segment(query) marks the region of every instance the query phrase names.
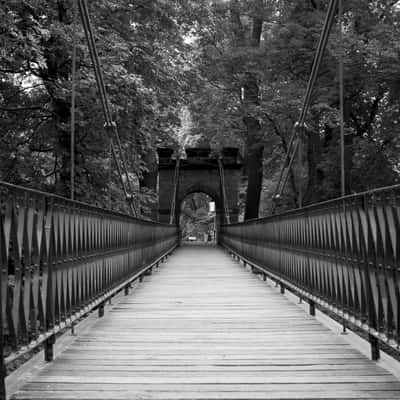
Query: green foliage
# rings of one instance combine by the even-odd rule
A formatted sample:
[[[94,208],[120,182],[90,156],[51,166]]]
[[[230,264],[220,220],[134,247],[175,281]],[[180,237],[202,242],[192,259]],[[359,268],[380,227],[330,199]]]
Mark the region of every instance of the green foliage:
[[[202,84],[194,95],[192,104],[193,134],[201,132],[215,145],[229,143],[241,144],[244,155],[250,150],[246,146],[247,135],[246,118],[253,118],[260,124],[264,149],[264,175],[261,210],[264,214],[270,211],[272,193],[276,185],[291,133],[299,115],[315,52],[326,14],[328,0],[288,2],[284,1],[231,0],[209,7],[209,13],[198,30],[197,55]],[[400,170],[398,125],[400,114],[399,93],[400,10],[394,1],[366,2],[362,0],[345,1],[344,31],[345,101],[347,189],[349,193],[398,183]],[[339,101],[338,62],[342,50],[336,23],[332,29],[329,45],[323,60],[307,120],[308,139],[304,148],[305,166],[308,175],[305,183],[299,178],[297,161],[278,210],[299,206],[301,186],[304,194],[303,202],[309,203],[340,196]],[[243,92],[248,74],[254,76],[258,91],[257,101],[244,101]],[[259,47],[251,42],[255,18],[262,18],[262,32]]]
[[[0,11],[0,18],[7,23],[1,28],[0,85],[0,112],[1,116],[0,159],[2,163],[0,178],[11,182],[55,192],[69,196],[71,74],[72,34],[72,0],[66,0],[50,3],[40,0],[33,2],[3,2]],[[174,141],[173,134],[179,125],[178,111],[183,103],[189,78],[184,37],[192,22],[187,2],[126,1],[99,0],[88,4],[112,111],[118,127],[130,170],[136,182],[147,171],[143,158],[160,141]],[[109,138],[105,131],[96,85],[83,30],[79,23],[78,32],[77,66],[78,72],[76,122],[76,197],[82,200],[124,208],[122,193],[115,167],[110,161]],[[153,195],[145,191],[143,197]]]
[[[291,133],[299,114],[316,47],[325,17],[328,0],[298,1],[266,0],[192,1],[134,0],[97,0],[88,3],[112,111],[118,126],[132,178],[144,209],[155,201],[154,192],[141,185],[154,169],[156,146],[171,146],[177,149],[184,144],[208,143],[215,149],[225,146],[239,146],[246,161],[260,145],[264,148],[261,212],[267,214]],[[0,56],[0,179],[69,196],[72,26],[72,0],[46,1],[12,1],[0,3]],[[399,182],[400,66],[400,9],[393,0],[372,1],[346,0],[345,4],[344,39],[346,148],[348,191],[354,192]],[[307,119],[307,139],[304,150],[307,181],[300,181],[297,165],[290,178],[280,209],[298,205],[302,188],[305,204],[340,196],[338,62],[342,47],[335,24],[323,62]],[[115,167],[110,160],[109,139],[105,130],[92,67],[82,27],[78,26],[78,76],[76,122],[76,198],[125,210],[122,193]]]

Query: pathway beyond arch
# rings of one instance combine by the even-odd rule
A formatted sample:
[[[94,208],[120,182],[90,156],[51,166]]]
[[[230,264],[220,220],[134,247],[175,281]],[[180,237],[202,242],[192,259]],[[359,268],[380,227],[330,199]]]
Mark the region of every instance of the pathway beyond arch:
[[[232,260],[227,253],[217,247],[189,246],[180,249],[150,277],[103,318],[98,321],[90,332],[77,337],[72,345],[12,397],[16,399],[128,399],[189,399],[377,399],[400,399],[400,384],[396,378],[356,351],[340,336],[335,334],[301,309]]]

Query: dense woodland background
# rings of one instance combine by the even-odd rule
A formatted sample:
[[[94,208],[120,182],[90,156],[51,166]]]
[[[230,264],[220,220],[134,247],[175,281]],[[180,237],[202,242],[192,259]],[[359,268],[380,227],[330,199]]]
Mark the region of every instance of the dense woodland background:
[[[88,3],[114,117],[119,129],[135,188],[143,210],[155,199],[156,146],[173,146],[179,155],[185,146],[209,146],[216,151],[224,146],[240,146],[246,169],[243,177],[242,202],[244,217],[250,218],[267,214],[293,126],[298,116],[329,0],[232,0],[228,1],[184,0],[95,0]],[[70,143],[73,1],[11,0],[0,2],[0,180],[68,196],[70,191]],[[352,193],[399,183],[400,62],[400,6],[398,1],[380,0],[345,0],[344,34],[346,150],[347,192]],[[340,182],[338,60],[341,48],[338,38],[338,28],[334,25],[308,116],[303,162],[306,167],[304,177],[295,172],[291,177],[279,210],[299,205],[299,193],[303,191],[305,204],[340,196]],[[109,140],[105,131],[92,67],[82,27],[78,24],[78,69],[76,165],[76,199],[122,210],[127,210],[115,167],[110,159]]]

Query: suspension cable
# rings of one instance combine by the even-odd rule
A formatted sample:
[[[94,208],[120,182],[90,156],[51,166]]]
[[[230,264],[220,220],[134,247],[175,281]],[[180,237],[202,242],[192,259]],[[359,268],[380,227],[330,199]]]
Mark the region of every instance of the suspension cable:
[[[227,224],[230,224],[229,207],[228,209],[226,194],[225,187],[224,172],[223,165],[221,157],[219,157],[218,160],[219,171],[221,188],[223,205]]]
[[[88,47],[94,70],[97,86],[99,91],[100,101],[102,107],[105,120],[108,125],[109,121],[109,114],[106,105],[105,97],[104,96],[103,87],[101,83],[101,79],[99,75],[98,65],[96,59],[93,48],[93,44],[90,39],[91,37],[89,30],[90,26],[90,21],[87,20],[83,5],[82,0],[78,0],[79,8],[83,26],[88,43]]]
[[[71,96],[71,121],[70,154],[71,159],[70,164],[70,194],[71,200],[74,200],[75,194],[75,115],[76,93],[76,70],[77,48],[77,23],[78,15],[77,4],[77,0],[74,0],[73,5],[73,38],[72,61]]]
[[[176,214],[176,208],[177,204],[176,203],[176,199],[178,191],[179,180],[180,170],[180,159],[179,157],[176,161],[175,171],[174,180],[174,187],[173,196],[171,202],[170,220],[170,224],[173,224]]]
[[[340,108],[340,142],[341,164],[341,195],[342,197],[346,195],[346,185],[345,162],[345,142],[344,111],[344,57],[343,34],[343,4],[342,0],[338,0],[339,5],[338,8],[338,21],[340,49],[339,62],[339,86]]]
[[[295,145],[295,139],[297,136],[298,128],[302,129],[304,126],[307,113],[311,103],[311,99],[318,75],[319,70],[328,41],[338,4],[338,0],[331,0],[329,5],[322,32],[319,41],[313,63],[311,72],[298,121],[293,128],[285,158],[283,165],[281,169],[277,185],[276,185],[272,203],[272,213],[274,213],[276,206],[276,202],[282,195],[288,179],[294,159],[295,158],[299,147],[298,142]]]
[[[117,147],[126,179],[126,183],[124,179],[122,171],[119,165],[119,161],[115,147],[111,140],[111,144],[113,159],[117,166],[118,172],[126,199],[133,215],[137,217],[138,213],[134,203],[133,194],[133,189],[131,183],[127,165],[124,155],[118,131],[115,122],[113,122],[108,99],[107,93],[104,82],[101,66],[98,55],[97,49],[89,16],[86,0],[78,0],[80,14],[85,33],[87,39],[90,56],[93,64],[96,82],[99,90],[99,95],[105,121],[105,126],[107,130],[113,132],[116,139]]]
[[[117,157],[114,144],[113,143],[112,139],[110,139],[110,144],[113,157],[114,160],[116,164],[118,173],[121,181],[123,182],[123,175],[119,164],[117,161]],[[133,215],[136,216],[136,211],[134,208],[132,201],[129,201],[128,204],[130,208]],[[130,196],[125,185],[123,185],[123,190],[126,198],[128,199],[131,197]]]

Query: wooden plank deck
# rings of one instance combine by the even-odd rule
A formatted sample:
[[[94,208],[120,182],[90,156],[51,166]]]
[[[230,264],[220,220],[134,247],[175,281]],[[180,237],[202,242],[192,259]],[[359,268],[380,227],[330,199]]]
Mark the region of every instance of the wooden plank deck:
[[[400,399],[400,383],[392,376],[352,348],[343,338],[333,333],[284,297],[232,260],[228,254],[215,247],[188,246],[180,249],[158,270],[120,303],[88,333],[78,337],[72,345],[12,397],[19,400],[36,399],[130,399],[196,400],[205,399]]]

